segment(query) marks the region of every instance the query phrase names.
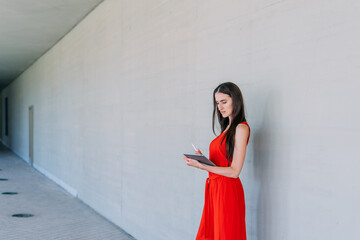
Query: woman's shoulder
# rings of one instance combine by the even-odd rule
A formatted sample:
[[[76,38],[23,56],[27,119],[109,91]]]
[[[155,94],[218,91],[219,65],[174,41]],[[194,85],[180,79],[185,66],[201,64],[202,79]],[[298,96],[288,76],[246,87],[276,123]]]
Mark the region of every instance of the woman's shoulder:
[[[247,122],[242,122],[238,124],[236,128],[235,138],[239,140],[242,139],[243,139],[248,143],[250,136],[250,128]]]
[[[250,129],[250,128],[249,124],[245,121],[244,122],[240,122],[237,126],[236,129],[241,129],[242,128],[246,129]]]
[[[245,121],[240,123],[239,123],[236,128],[236,132],[248,133],[250,132],[250,128],[247,122]]]

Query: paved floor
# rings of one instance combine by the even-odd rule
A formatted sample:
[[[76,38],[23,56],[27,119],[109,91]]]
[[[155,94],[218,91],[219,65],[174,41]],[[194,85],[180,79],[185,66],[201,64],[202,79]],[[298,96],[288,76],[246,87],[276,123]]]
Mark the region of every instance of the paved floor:
[[[26,163],[0,144],[0,178],[9,179],[6,181],[0,181],[0,193],[7,192],[17,192],[17,195],[8,195],[0,194],[0,240],[6,239],[7,240],[48,240],[57,239],[70,240],[74,239],[81,240],[110,240],[114,239],[123,240],[133,240],[133,238],[98,214],[76,198],[69,194],[64,190],[53,182],[32,168]],[[12,214],[29,213],[35,216],[26,218],[20,218],[12,217]]]

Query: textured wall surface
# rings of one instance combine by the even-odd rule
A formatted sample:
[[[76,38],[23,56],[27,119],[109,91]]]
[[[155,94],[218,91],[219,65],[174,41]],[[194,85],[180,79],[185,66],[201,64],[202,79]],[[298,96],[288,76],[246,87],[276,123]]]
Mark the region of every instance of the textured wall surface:
[[[181,158],[183,152],[192,152],[192,142],[208,155],[208,145],[214,137],[211,131],[212,91],[221,81],[234,81],[242,89],[252,132],[244,167],[240,177],[245,188],[248,239],[253,240],[354,239],[357,233],[360,196],[358,183],[360,122],[359,102],[360,54],[360,3],[356,1],[317,1],[245,0],[203,1],[105,0],[75,28],[1,93],[2,98],[9,97],[9,137],[2,135],[2,141],[23,159],[28,160],[28,106],[34,105],[34,163],[37,168],[103,215],[139,239],[175,240],[194,239],[201,216],[206,173],[187,167]]]

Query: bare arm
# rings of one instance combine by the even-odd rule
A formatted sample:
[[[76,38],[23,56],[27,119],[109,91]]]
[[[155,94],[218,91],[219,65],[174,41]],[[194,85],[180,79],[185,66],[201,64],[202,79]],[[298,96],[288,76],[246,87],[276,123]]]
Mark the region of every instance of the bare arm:
[[[243,124],[239,124],[236,128],[235,139],[234,150],[232,162],[229,167],[218,167],[210,166],[202,164],[197,161],[187,157],[183,157],[187,165],[191,166],[196,167],[203,170],[228,177],[235,178],[239,177],[241,171],[244,163],[246,153],[247,141],[249,134],[249,129],[247,125]]]

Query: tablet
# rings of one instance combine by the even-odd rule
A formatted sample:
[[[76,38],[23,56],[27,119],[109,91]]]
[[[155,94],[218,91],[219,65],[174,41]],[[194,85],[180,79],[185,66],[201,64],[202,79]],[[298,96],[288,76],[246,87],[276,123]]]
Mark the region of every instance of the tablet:
[[[199,161],[200,163],[212,166],[216,166],[216,165],[203,155],[189,154],[184,154],[186,157]]]

